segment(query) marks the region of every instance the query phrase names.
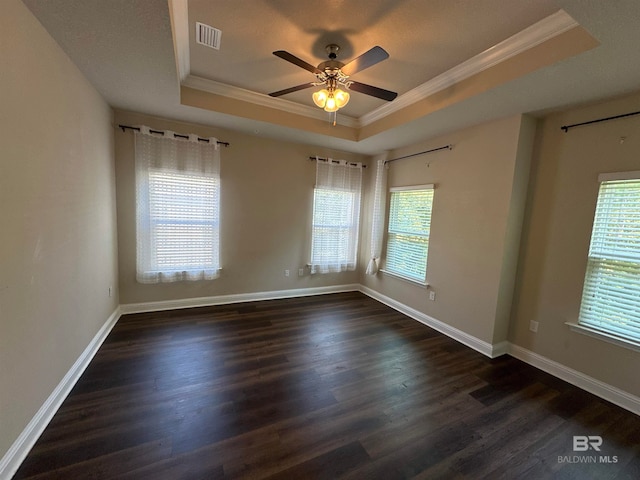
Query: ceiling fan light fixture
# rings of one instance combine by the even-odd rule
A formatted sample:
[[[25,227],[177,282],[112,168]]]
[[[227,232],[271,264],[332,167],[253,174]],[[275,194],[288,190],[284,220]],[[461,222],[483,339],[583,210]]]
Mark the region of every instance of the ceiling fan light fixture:
[[[318,91],[313,93],[312,97],[315,104],[320,108],[325,108],[325,106],[329,97],[329,91],[325,89],[322,89]]]
[[[336,89],[334,92],[334,97],[339,108],[346,106],[350,99],[350,94],[347,92],[340,89]]]
[[[333,112],[337,111],[340,107],[339,108],[338,103],[332,93],[330,93],[328,98],[324,107],[325,112]]]
[[[323,109],[328,112],[334,112],[345,106],[349,101],[350,97],[349,93],[340,89],[322,89],[313,93],[312,96],[315,105]]]

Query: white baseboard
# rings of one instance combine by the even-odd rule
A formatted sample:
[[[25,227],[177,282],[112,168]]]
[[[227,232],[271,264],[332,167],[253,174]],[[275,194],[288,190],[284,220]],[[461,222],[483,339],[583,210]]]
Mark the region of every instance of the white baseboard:
[[[120,306],[122,314],[151,312],[187,308],[220,305],[245,302],[290,298],[336,293],[360,290],[360,284],[347,284],[340,285],[273,291],[225,295],[206,297],[202,297],[163,301],[128,304],[124,304]]]
[[[509,344],[508,354],[522,361],[595,395],[638,415],[640,415],[640,398],[636,396],[589,376],[531,351],[513,344]]]
[[[10,479],[15,473],[25,458],[55,414],[95,355],[102,344],[120,317],[121,313],[118,307],[109,317],[54,390],[28,424],[0,461],[0,479]]]
[[[504,341],[497,344],[493,344],[492,347],[491,358],[496,358],[503,355],[508,354],[509,350],[510,343],[508,341]]]
[[[640,398],[526,349],[505,341],[492,345],[365,286],[357,284],[333,286],[228,295],[122,305],[114,311],[23,431],[0,461],[0,479],[11,478],[70,392],[122,314],[147,312],[254,301],[308,296],[353,291],[359,291],[380,302],[406,315],[491,358],[508,354],[563,380],[598,396],[640,416]]]
[[[506,341],[495,344],[490,344],[448,325],[365,286],[360,285],[361,292],[428,326],[491,358],[495,358],[504,354],[508,354],[522,361],[623,408],[635,414],[640,415],[640,398],[627,392],[615,387],[526,349]]]
[[[506,353],[506,342],[494,345],[479,339],[421,312],[363,285],[360,285],[360,291],[374,299],[434,329],[459,342],[491,358],[494,358]]]

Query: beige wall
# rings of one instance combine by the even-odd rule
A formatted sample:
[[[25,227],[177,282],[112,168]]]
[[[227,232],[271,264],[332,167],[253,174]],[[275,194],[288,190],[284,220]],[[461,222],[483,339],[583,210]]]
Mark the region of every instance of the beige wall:
[[[109,299],[108,286],[117,287],[115,196],[111,110],[98,94],[19,0],[6,0],[0,16],[0,221],[1,228],[0,241],[0,457],[1,459],[118,305],[117,290]]]
[[[436,301],[428,300],[428,290],[419,286],[385,274],[375,276],[361,275],[361,283],[389,297],[488,343],[496,343],[506,340],[509,308],[517,255],[518,236],[528,172],[528,157],[520,145],[521,141],[530,145],[535,123],[517,116],[469,128],[423,143],[389,153],[389,159],[449,144],[455,145],[452,151],[445,150],[392,163],[388,172],[388,187],[435,183],[435,188],[429,250],[427,280],[436,295]],[[368,256],[369,231],[366,227],[363,243]],[[373,186],[370,181],[367,204],[369,212]]]
[[[515,286],[521,236],[526,204],[532,156],[537,125],[537,121],[531,117],[522,116],[518,138],[508,215],[506,227],[497,302],[496,318],[494,328],[492,344],[497,344],[507,340],[510,326],[513,295]]]
[[[390,158],[451,143],[455,149],[396,162],[389,169],[389,186],[436,183],[430,246],[428,280],[436,294],[435,303],[428,300],[428,290],[387,275],[368,276],[363,274],[369,255],[369,221],[374,172],[366,169],[359,272],[297,276],[297,269],[308,263],[314,164],[306,159],[310,154],[367,162],[367,157],[119,111],[113,123],[146,124],[155,128],[218,137],[233,144],[222,152],[222,277],[214,281],[143,285],[135,281],[135,210],[133,135],[113,127],[111,110],[19,0],[6,0],[0,20],[0,146],[0,224],[5,225],[0,240],[0,459],[14,442],[119,303],[133,303],[360,283],[488,343],[510,342],[636,395],[640,394],[638,353],[569,331],[564,322],[577,320],[599,172],[638,170],[640,154],[639,117],[561,132],[560,125],[640,109],[640,94],[548,116],[533,141],[535,122],[521,115],[480,125],[389,153]],[[537,335],[528,330],[529,320],[541,322]]]
[[[310,233],[315,166],[307,157],[314,155],[365,162],[367,157],[264,138],[226,130],[173,121],[126,112],[116,111],[116,124],[136,125],[145,124],[158,129],[168,129],[183,133],[194,133],[205,137],[214,136],[232,144],[221,151],[221,250],[222,274],[220,278],[210,281],[168,283],[149,285],[136,282],[135,191],[134,166],[134,135],[130,130],[123,132],[115,126],[118,216],[120,293],[122,304],[245,293],[261,292],[358,283],[358,272],[345,272],[336,274],[310,275],[307,268],[303,277],[298,277],[298,269],[309,263],[310,247]],[[284,277],[284,269],[290,269],[290,277]],[[365,168],[365,183],[370,174]]]
[[[536,142],[521,253],[510,338],[513,343],[635,395],[640,395],[640,354],[636,352],[570,331],[565,322],[577,322],[593,218],[599,185],[597,179],[599,173],[639,170],[640,163],[640,116],[575,128],[564,134],[560,126],[640,110],[640,93],[631,96],[552,115],[545,119]],[[537,335],[528,330],[531,319],[540,322]]]

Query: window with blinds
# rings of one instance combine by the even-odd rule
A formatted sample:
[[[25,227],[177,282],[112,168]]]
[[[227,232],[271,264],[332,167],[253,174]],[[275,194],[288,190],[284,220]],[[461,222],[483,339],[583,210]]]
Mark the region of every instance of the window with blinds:
[[[167,170],[149,170],[149,221],[152,239],[155,247],[151,251],[153,268],[159,272],[203,271],[217,268],[219,228],[218,207],[217,203],[219,183],[217,178],[200,176]]]
[[[431,218],[434,190],[432,184],[412,187],[392,188],[390,192],[390,204],[385,263],[385,271],[425,285],[426,277]]]
[[[219,238],[220,234],[220,154],[216,139],[212,138],[207,142],[201,142],[196,135],[190,135],[188,139],[177,138],[170,131],[151,134],[148,127],[143,126],[135,135],[136,177],[136,279],[142,283],[211,280],[218,277],[220,268]]]
[[[314,188],[314,204],[311,260],[312,270],[315,265],[320,271],[320,267],[324,267],[331,271],[340,271],[356,266],[356,249],[359,205],[356,205],[356,193],[351,191],[335,190],[327,188]]]
[[[330,159],[323,161],[316,159],[316,185],[314,189],[310,267],[312,274],[320,273],[341,272],[349,270],[355,270],[357,262],[357,254],[360,208],[362,185],[362,165],[358,163],[351,163],[344,160],[334,160]]]
[[[638,343],[640,339],[640,171],[620,174],[610,174],[602,175],[593,226],[579,320],[580,325]]]

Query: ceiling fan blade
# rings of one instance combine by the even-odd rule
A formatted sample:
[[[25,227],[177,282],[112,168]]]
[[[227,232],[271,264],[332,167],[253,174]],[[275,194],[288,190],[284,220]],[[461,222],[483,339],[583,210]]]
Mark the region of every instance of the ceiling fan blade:
[[[283,50],[273,52],[273,54],[283,59],[315,74],[322,74],[322,71],[316,67],[295,56],[290,53]]]
[[[394,92],[376,87],[361,83],[357,82],[351,82],[349,89],[358,92],[362,93],[382,99],[387,101],[391,101],[395,99],[398,94]]]
[[[388,58],[389,54],[384,49],[379,46],[375,46],[366,52],[345,65],[341,70],[343,74],[350,76],[356,73],[372,66]]]
[[[269,96],[276,97],[277,97],[291,93],[308,88],[313,87],[315,83],[307,83],[292,87],[282,90],[275,92],[269,93]]]

